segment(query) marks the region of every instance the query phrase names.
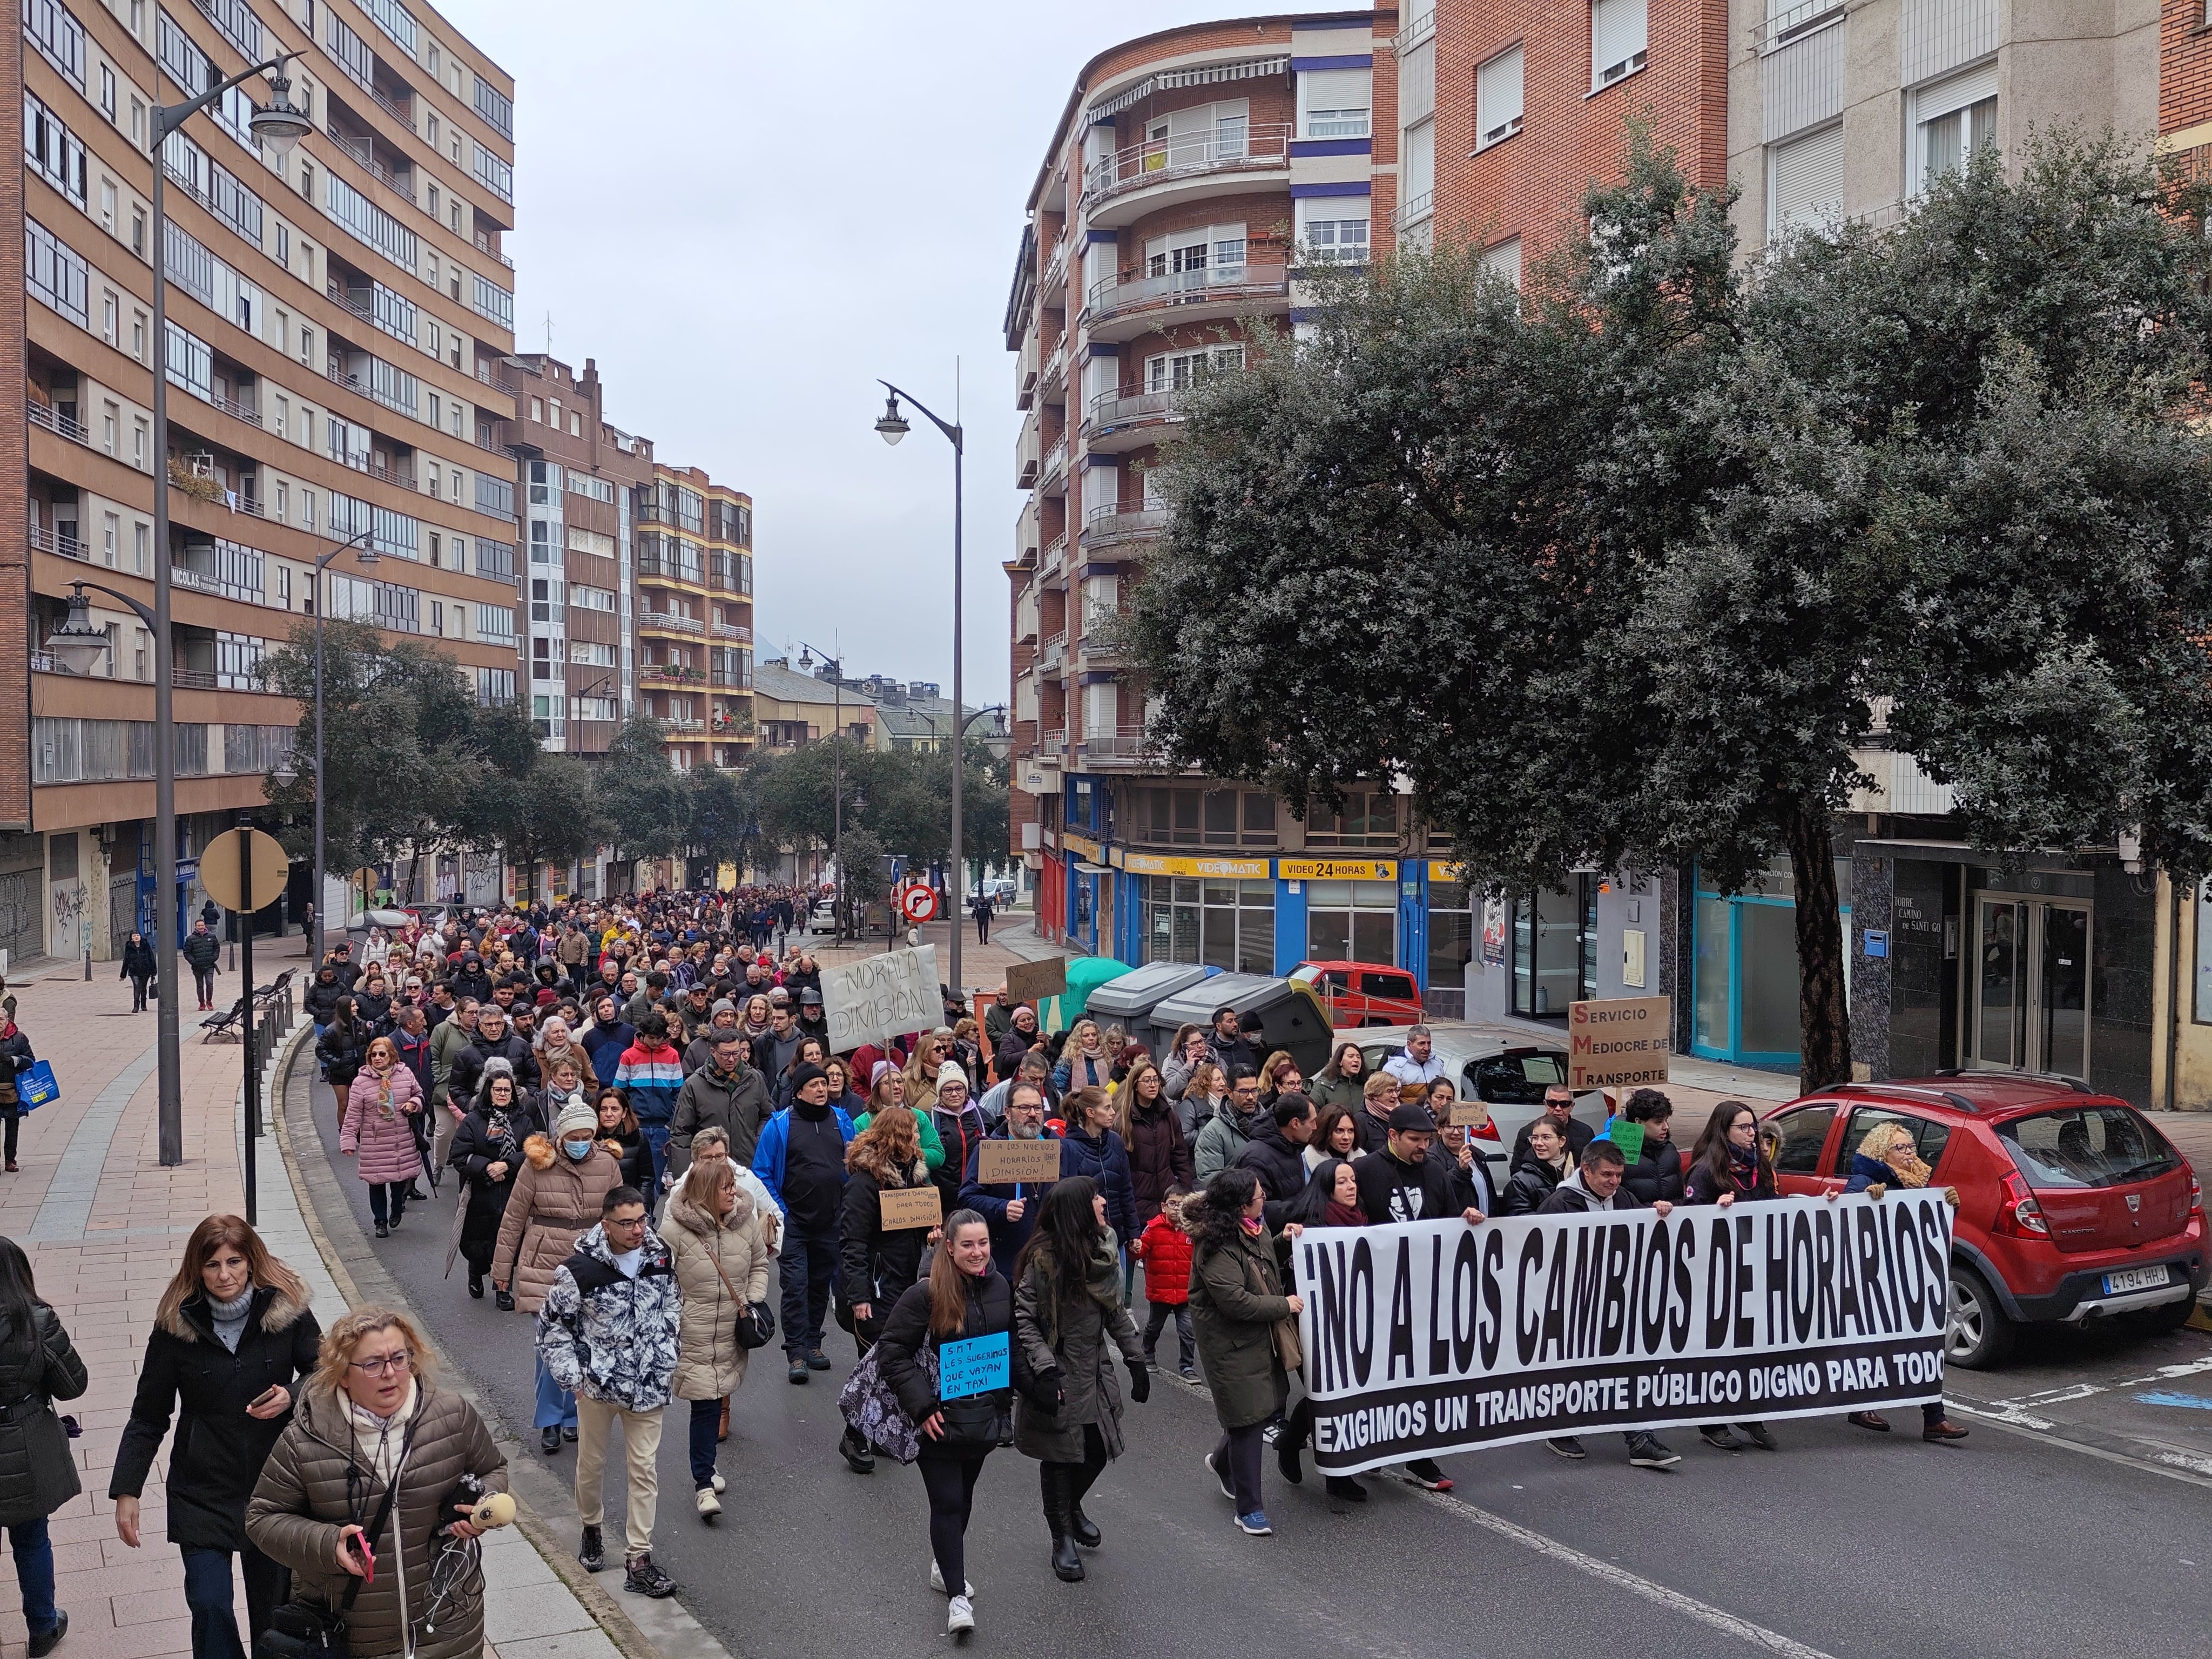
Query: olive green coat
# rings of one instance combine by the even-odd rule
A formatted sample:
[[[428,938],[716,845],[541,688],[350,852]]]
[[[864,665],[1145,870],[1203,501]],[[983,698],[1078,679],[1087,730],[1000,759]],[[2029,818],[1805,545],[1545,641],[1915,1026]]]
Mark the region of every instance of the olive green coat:
[[[1085,1427],[1096,1425],[1109,1457],[1118,1456],[1123,1446],[1120,1429],[1123,1397],[1113,1365],[1115,1348],[1132,1367],[1145,1363],[1139,1335],[1123,1299],[1116,1244],[1109,1230],[1089,1262],[1085,1295],[1073,1303],[1060,1301],[1054,1289],[1048,1249],[1034,1250],[1015,1287],[1014,1334],[1032,1372],[1060,1371],[1064,1401],[1057,1413],[1044,1413],[1024,1395],[1016,1401],[1015,1444],[1023,1454],[1045,1462],[1079,1463],[1085,1460]]]
[[[1281,1407],[1288,1380],[1273,1344],[1275,1323],[1291,1316],[1271,1234],[1247,1235],[1240,1231],[1228,1244],[1214,1246],[1200,1240],[1194,1255],[1189,1299],[1202,1373],[1211,1390],[1218,1419],[1224,1428],[1238,1428],[1267,1419]]]

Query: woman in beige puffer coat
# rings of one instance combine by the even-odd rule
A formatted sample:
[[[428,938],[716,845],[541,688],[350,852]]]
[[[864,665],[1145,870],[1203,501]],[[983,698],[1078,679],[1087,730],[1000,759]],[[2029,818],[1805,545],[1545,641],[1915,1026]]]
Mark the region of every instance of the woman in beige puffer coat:
[[[745,1378],[748,1352],[737,1339],[737,1323],[766,1297],[771,1253],[754,1199],[738,1185],[726,1158],[695,1163],[668,1201],[660,1237],[669,1249],[682,1300],[678,1366],[673,1378],[673,1397],[690,1401],[689,1450],[698,1513],[709,1522],[721,1511],[717,1495],[726,1484],[714,1467],[725,1404]]]

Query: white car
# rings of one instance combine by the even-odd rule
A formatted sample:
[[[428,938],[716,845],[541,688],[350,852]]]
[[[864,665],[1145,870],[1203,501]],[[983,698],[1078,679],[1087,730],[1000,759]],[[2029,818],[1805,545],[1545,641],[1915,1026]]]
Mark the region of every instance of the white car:
[[[1431,1022],[1432,1058],[1442,1060],[1462,1099],[1482,1101],[1490,1107],[1492,1133],[1477,1132],[1476,1148],[1491,1165],[1493,1182],[1501,1184],[1510,1171],[1506,1165],[1520,1129],[1542,1114],[1546,1088],[1567,1082],[1567,1050],[1533,1042],[1523,1034],[1468,1022]],[[1332,1036],[1331,1052],[1346,1042],[1356,1042],[1369,1073],[1404,1049],[1408,1026],[1339,1030]],[[1603,1092],[1590,1090],[1576,1097],[1574,1116],[1596,1131],[1607,1121]]]
[[[836,930],[835,902],[825,897],[817,902],[806,918],[803,930],[807,934],[834,934]]]

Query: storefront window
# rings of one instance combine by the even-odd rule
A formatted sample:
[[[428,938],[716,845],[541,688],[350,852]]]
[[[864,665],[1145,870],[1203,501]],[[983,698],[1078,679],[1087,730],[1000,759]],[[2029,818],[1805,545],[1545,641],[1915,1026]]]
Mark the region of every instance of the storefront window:
[[[1274,884],[1271,880],[1149,876],[1140,878],[1144,961],[1199,963],[1247,973],[1273,973]]]
[[[1595,980],[1595,904],[1598,880],[1592,875],[1577,875],[1564,890],[1548,890],[1513,902],[1511,927],[1514,1012],[1522,1018],[1565,1019],[1572,1001],[1594,998]]]
[[[1699,872],[1694,912],[1693,1049],[1706,1057],[1755,1064],[1790,1065],[1799,1059],[1801,1042],[1800,980],[1796,935],[1795,884],[1787,858],[1777,859],[1742,894],[1723,897]],[[1848,860],[1838,860],[1836,872],[1843,936],[1850,938],[1850,867]]]
[[[1465,883],[1434,881],[1430,884],[1427,1006],[1433,1014],[1448,1018],[1465,1018],[1466,969],[1475,949],[1475,911]]]
[[[1305,885],[1309,910],[1308,960],[1346,960],[1395,964],[1396,957],[1397,890],[1394,881],[1309,881]]]

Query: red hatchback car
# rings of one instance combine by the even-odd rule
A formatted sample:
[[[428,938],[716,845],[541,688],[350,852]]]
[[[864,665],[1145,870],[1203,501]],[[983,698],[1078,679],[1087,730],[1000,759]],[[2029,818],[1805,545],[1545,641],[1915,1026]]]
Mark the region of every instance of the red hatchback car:
[[[1418,985],[1410,971],[1388,966],[1344,961],[1307,961],[1294,969],[1289,977],[1314,989],[1328,1011],[1332,1029],[1338,1030],[1421,1023],[1427,1018]]]
[[[1784,1194],[1815,1195],[1845,1185],[1857,1147],[1879,1124],[1899,1122],[1914,1136],[1920,1158],[1933,1168],[1930,1185],[1956,1187],[1960,1198],[1954,1234],[1947,1360],[1967,1370],[1994,1366],[2008,1354],[2021,1324],[2119,1317],[2148,1334],[2185,1322],[2212,1272],[2200,1185],[2186,1160],[2142,1112],[2070,1079],[2005,1073],[1943,1073],[1929,1078],[1838,1085],[1780,1107],[1765,1120],[1780,1133],[1775,1167]]]

